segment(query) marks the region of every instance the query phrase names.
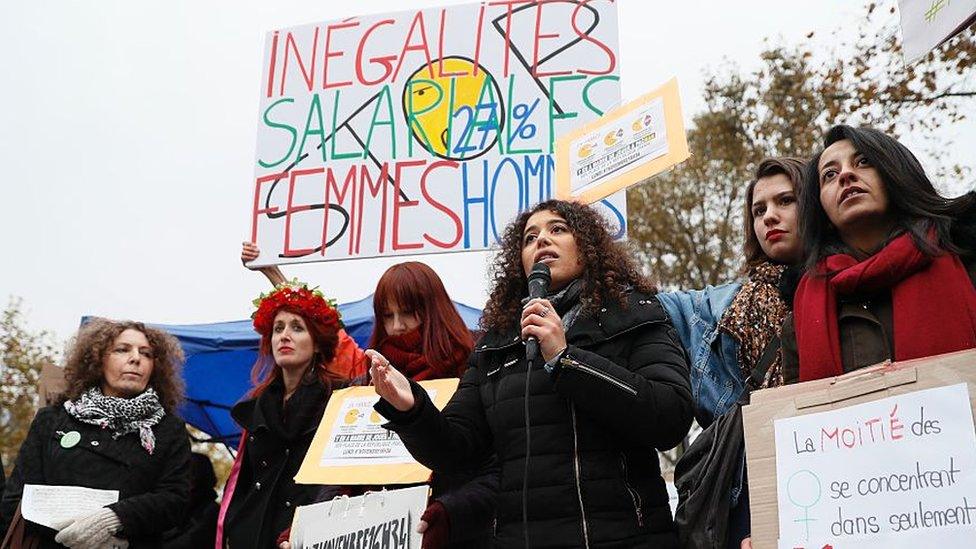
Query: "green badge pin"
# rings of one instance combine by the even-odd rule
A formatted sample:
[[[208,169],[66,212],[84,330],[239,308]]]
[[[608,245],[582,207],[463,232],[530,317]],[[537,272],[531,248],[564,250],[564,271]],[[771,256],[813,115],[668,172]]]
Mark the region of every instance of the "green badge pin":
[[[66,433],[62,436],[60,440],[60,444],[63,448],[68,449],[73,447],[77,445],[81,440],[81,436],[79,432],[75,431],[71,431]]]

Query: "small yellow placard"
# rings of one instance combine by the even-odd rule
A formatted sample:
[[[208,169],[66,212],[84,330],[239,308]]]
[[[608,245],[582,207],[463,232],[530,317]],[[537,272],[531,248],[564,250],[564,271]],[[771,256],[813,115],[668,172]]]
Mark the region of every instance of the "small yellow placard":
[[[599,118],[559,138],[556,143],[556,198],[590,204],[660,173],[690,157],[682,115],[677,80],[673,78],[661,87],[611,111]]]
[[[321,422],[295,479],[300,484],[358,485],[379,485],[421,483],[430,480],[431,471],[412,458],[397,434],[382,427],[386,420],[372,408],[379,398],[371,385],[338,390],[331,395]],[[437,409],[442,409],[456,390],[459,382],[457,378],[418,382],[428,392]]]

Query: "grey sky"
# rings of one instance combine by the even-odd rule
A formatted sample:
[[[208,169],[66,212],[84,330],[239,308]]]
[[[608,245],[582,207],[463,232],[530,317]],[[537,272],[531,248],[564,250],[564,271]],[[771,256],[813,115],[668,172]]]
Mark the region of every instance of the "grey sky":
[[[39,0],[3,3],[0,12],[3,84],[0,88],[0,159],[3,193],[0,229],[5,259],[0,274],[0,300],[12,294],[25,298],[31,327],[53,329],[61,339],[70,336],[84,313],[165,323],[192,323],[247,318],[251,299],[267,286],[262,276],[244,271],[238,260],[240,242],[247,232],[263,40],[266,30],[290,25],[459,2],[374,0],[357,2],[257,1]],[[823,0],[813,3],[763,0],[740,2],[619,0],[621,75],[625,101],[678,75],[687,119],[701,107],[702,70],[720,66],[727,57],[744,69],[756,67],[765,36],[786,43],[799,43],[809,31],[818,31],[813,43],[828,49],[826,31],[854,25],[862,10],[860,3],[849,0]],[[288,266],[286,273],[318,284],[341,301],[358,299],[370,293],[383,269],[402,258]],[[484,304],[486,253],[467,253],[423,258],[440,273],[454,298],[479,307]],[[965,136],[972,151],[973,122],[955,126],[946,137]]]

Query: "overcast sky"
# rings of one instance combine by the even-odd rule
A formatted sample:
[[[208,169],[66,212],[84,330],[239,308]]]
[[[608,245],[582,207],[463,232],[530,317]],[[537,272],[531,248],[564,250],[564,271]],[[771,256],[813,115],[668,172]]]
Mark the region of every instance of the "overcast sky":
[[[61,339],[71,336],[82,315],[90,314],[163,323],[195,323],[247,318],[252,298],[267,288],[263,276],[243,270],[238,260],[240,241],[247,235],[264,33],[273,28],[411,8],[432,7],[459,2],[371,0],[367,1],[35,0],[0,5],[0,41],[3,77],[0,89],[0,160],[3,195],[0,228],[5,260],[0,273],[0,300],[12,295],[24,298],[31,328],[53,330]],[[838,28],[853,31],[863,7],[854,0],[823,0],[816,2],[682,0],[678,2],[618,0],[622,90],[626,101],[677,75],[687,120],[702,107],[700,92],[703,71],[731,60],[745,70],[755,67],[765,38],[788,44],[799,43],[812,30],[817,48],[830,48],[826,32]],[[399,258],[288,266],[285,272],[317,284],[343,302],[369,295],[383,270]],[[485,298],[486,253],[467,253],[423,258],[439,272],[454,298],[481,308]],[[973,123],[956,126],[946,137],[976,134]]]

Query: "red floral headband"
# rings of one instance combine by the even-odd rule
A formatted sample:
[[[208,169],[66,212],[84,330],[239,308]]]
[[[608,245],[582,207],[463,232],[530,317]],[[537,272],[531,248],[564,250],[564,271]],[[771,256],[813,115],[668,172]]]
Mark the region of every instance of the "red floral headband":
[[[310,288],[304,283],[300,283],[296,279],[277,286],[271,293],[263,294],[253,301],[257,309],[252,315],[253,325],[256,331],[263,335],[267,335],[271,332],[276,314],[284,307],[291,308],[307,320],[326,328],[338,330],[343,327],[342,321],[336,305],[335,300],[325,298],[321,291],[316,288]]]

